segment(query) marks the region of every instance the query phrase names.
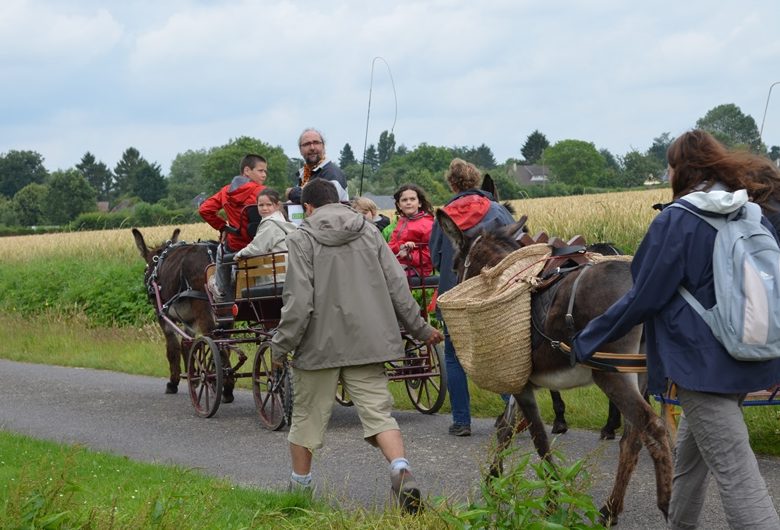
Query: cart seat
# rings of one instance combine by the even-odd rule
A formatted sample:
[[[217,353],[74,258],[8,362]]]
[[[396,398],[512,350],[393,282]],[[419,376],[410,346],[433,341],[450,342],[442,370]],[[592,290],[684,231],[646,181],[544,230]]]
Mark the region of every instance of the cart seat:
[[[284,285],[284,283],[277,283],[275,284],[271,283],[271,284],[255,286],[247,288],[241,289],[241,298],[277,298],[281,297]]]
[[[422,278],[417,276],[413,276],[408,278],[409,285],[411,288],[428,287],[437,287],[439,283],[439,275],[432,275]]]

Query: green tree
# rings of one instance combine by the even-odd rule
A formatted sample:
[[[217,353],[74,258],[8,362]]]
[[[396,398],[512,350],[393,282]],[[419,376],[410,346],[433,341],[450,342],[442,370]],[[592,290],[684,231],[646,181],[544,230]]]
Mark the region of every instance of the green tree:
[[[640,186],[650,177],[659,177],[663,174],[665,167],[662,162],[653,156],[641,153],[636,150],[632,150],[622,158],[623,172],[622,185],[626,187]]]
[[[648,148],[647,155],[658,161],[664,169],[668,165],[667,156],[667,151],[673,140],[669,132],[665,132],[654,139],[650,148]]]
[[[203,165],[203,179],[207,189],[202,190],[211,195],[231,181],[233,177],[239,174],[239,167],[241,159],[248,153],[262,155],[268,161],[268,174],[265,185],[278,191],[283,192],[290,184],[288,177],[289,160],[280,146],[274,147],[258,139],[246,136],[242,136],[231,140],[225,145],[211,149]]]
[[[393,132],[384,131],[380,134],[377,151],[377,155],[378,165],[380,166],[388,162],[395,153],[395,138]]]
[[[550,144],[545,135],[538,130],[534,130],[527,138],[521,149],[521,153],[528,164],[537,164],[541,158],[542,154],[550,145]]]
[[[133,147],[129,147],[123,153],[121,158],[114,168],[115,180],[115,185],[114,192],[115,196],[126,195],[131,194],[135,186],[133,180],[134,176],[139,169],[146,161],[141,156],[139,151]]]
[[[454,149],[454,155],[459,157],[483,169],[490,170],[496,167],[496,161],[491,149],[484,143],[477,147],[466,147]]]
[[[6,197],[11,198],[20,190],[29,184],[34,183],[42,184],[48,176],[48,172],[43,165],[43,158],[39,153],[32,151],[23,151],[11,150],[0,157],[0,193]]]
[[[80,162],[75,167],[96,191],[98,200],[104,201],[108,201],[111,194],[113,183],[113,175],[111,171],[105,163],[97,161],[95,157],[91,152],[87,151],[82,157]]]
[[[347,167],[358,163],[354,155],[354,153],[349,143],[346,143],[343,148],[340,152],[339,163],[339,167],[343,169]]]
[[[182,205],[187,204],[200,193],[205,191],[207,187],[203,175],[203,167],[208,155],[205,149],[189,150],[183,153],[179,153],[172,162],[168,179],[168,194],[177,204]]]
[[[555,179],[563,184],[586,186],[594,186],[605,169],[605,161],[593,143],[571,139],[559,141],[542,152],[545,163],[550,169]]]
[[[137,167],[134,172],[132,179],[133,186],[131,191],[133,195],[138,197],[143,201],[152,205],[167,195],[167,182],[162,174],[160,165],[155,163],[150,163],[144,160],[144,163]]]
[[[76,168],[63,171],[55,171],[50,177],[48,184],[47,213],[48,220],[55,224],[64,224],[74,219],[81,213],[96,210],[96,191]]]
[[[749,115],[745,115],[736,104],[724,104],[713,108],[696,122],[696,127],[709,132],[728,147],[746,147],[754,152],[763,151],[758,128],[753,118]]]
[[[772,148],[769,151],[768,155],[771,160],[776,161],[780,158],[780,146],[775,146],[770,147]]]
[[[22,226],[30,226],[46,224],[47,203],[49,192],[48,186],[42,184],[32,183],[27,185],[16,193],[13,199],[16,215],[16,220],[15,224]]]
[[[377,152],[375,146],[371,143],[366,150],[364,157],[363,163],[372,171],[376,171],[379,167],[379,160]]]

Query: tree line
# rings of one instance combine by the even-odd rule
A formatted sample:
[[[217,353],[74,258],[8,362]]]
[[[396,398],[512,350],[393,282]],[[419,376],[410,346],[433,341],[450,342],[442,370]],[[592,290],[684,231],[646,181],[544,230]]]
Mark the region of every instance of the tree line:
[[[0,155],[0,226],[68,225],[72,228],[93,228],[131,223],[136,225],[197,220],[196,197],[212,194],[238,173],[238,161],[247,153],[257,153],[267,158],[269,163],[267,185],[281,191],[290,186],[303,162],[299,158],[286,156],[281,147],[269,145],[258,139],[244,136],[228,141],[225,145],[179,153],[172,162],[168,175],[164,175],[159,164],[147,161],[135,147],[127,148],[113,169],[87,151],[73,168],[50,172],[45,168],[43,156],[33,151],[9,151]],[[520,156],[499,164],[488,145],[443,147],[423,143],[411,149],[402,144],[397,145],[393,131],[382,131],[376,144],[368,145],[359,160],[349,142],[340,150],[337,161],[348,177],[350,197],[365,193],[389,195],[402,184],[410,182],[420,185],[435,204],[444,203],[451,194],[442,177],[454,156],[470,161],[493,176],[503,199],[531,196],[570,194],[640,186],[649,179],[658,179],[665,173],[667,148],[673,140],[669,132],[661,132],[645,150],[635,149],[618,156],[585,140],[565,139],[551,145],[542,131],[534,130],[519,149]],[[727,146],[765,154],[774,160],[780,159],[780,147],[763,145],[754,119],[732,104],[723,104],[712,109],[696,122],[695,127],[708,130]],[[544,185],[521,185],[513,172],[522,165],[543,166],[550,178]],[[117,214],[96,213],[98,201],[120,210]]]

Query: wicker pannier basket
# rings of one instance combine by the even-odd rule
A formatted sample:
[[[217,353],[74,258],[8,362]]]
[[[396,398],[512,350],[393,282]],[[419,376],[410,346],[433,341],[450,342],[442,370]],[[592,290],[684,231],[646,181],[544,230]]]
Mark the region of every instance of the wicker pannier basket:
[[[515,393],[521,391],[526,384],[531,372],[531,291],[537,276],[543,267],[545,259],[550,253],[550,247],[544,243],[524,247],[510,254],[494,267],[458,285],[438,298],[438,304],[441,310],[458,358],[465,371],[475,384],[482,388],[499,393]]]

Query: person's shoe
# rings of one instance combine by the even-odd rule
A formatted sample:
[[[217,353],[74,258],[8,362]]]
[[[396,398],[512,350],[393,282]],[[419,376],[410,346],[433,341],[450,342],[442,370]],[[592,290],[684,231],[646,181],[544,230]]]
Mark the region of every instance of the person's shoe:
[[[411,473],[408,469],[401,469],[400,471],[391,473],[391,480],[392,490],[399,504],[400,509],[405,513],[413,515],[419,513],[422,509],[420,489]]]
[[[297,493],[311,497],[313,494],[313,488],[311,483],[307,484],[303,484],[296,481],[291,478],[288,485],[288,492],[293,493]]]
[[[471,436],[471,429],[470,425],[466,424],[453,423],[449,428],[448,431],[449,434],[455,436],[462,437]]]

